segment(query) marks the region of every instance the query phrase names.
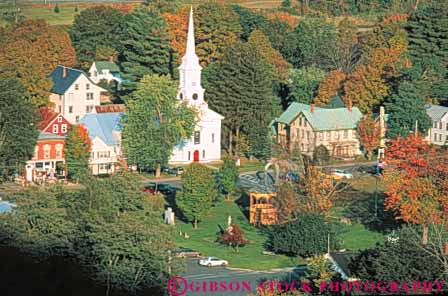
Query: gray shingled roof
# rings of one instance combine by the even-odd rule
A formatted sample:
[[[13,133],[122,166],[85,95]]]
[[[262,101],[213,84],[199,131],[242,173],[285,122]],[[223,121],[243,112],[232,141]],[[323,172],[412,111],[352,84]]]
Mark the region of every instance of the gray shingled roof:
[[[448,112],[448,107],[440,106],[439,105],[427,104],[426,106],[425,104],[426,111],[429,117],[434,121],[440,121],[443,116]]]

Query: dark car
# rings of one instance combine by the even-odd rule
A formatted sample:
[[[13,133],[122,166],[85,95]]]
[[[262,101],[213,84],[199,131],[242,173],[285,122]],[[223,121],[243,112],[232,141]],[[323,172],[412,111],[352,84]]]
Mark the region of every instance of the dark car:
[[[170,175],[171,174],[178,176],[182,174],[183,174],[184,170],[182,167],[172,167],[167,170],[167,171]]]
[[[201,257],[201,256],[200,252],[195,251],[189,248],[188,248],[181,247],[175,250],[174,249],[174,254],[176,257],[185,258],[197,258]]]
[[[156,183],[152,182],[151,183],[147,183],[144,188],[143,191],[148,193],[155,194],[159,192],[158,188],[156,188]]]
[[[169,184],[165,183],[158,183],[157,186],[157,190],[166,195],[172,194],[174,192],[174,188]]]
[[[359,172],[365,174],[369,174],[374,175],[378,173],[377,167],[375,166],[361,166],[356,170]]]

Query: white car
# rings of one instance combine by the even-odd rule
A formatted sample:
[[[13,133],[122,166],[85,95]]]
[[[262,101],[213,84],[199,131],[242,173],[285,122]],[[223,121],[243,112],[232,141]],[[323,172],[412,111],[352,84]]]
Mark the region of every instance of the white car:
[[[226,266],[228,265],[228,261],[224,260],[214,257],[209,257],[199,260],[199,264],[203,266],[209,266],[207,267],[218,266]]]
[[[331,174],[339,179],[339,178],[343,179],[344,178],[349,179],[353,178],[353,175],[350,173],[343,170],[338,169],[334,169],[331,173]]]

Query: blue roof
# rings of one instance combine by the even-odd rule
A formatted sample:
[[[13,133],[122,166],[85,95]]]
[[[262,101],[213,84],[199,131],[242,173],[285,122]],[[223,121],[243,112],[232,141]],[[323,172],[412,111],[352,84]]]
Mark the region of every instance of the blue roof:
[[[120,121],[123,115],[123,112],[112,112],[110,113],[92,113],[84,115],[80,122],[80,123],[84,125],[88,131],[90,139],[92,140],[96,137],[99,137],[105,144],[110,145],[114,145],[118,144],[117,140],[113,138],[113,131],[121,131],[121,126]]]
[[[67,72],[65,77],[62,77],[64,67],[60,65],[58,65],[49,76],[52,79],[53,85],[50,92],[58,94],[63,95],[73,83],[77,80],[79,76],[83,74],[83,71],[81,70],[65,67]]]

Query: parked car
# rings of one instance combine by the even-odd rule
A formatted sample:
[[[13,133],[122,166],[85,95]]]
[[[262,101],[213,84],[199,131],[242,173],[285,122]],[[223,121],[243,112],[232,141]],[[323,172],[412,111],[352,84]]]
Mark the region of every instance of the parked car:
[[[364,174],[369,174],[374,175],[378,173],[378,171],[377,166],[361,166],[359,167],[358,167],[357,171]]]
[[[169,195],[173,193],[175,191],[170,184],[164,183],[158,183],[157,186],[157,190],[161,192],[162,194]]]
[[[174,253],[176,257],[183,258],[197,258],[201,256],[200,252],[195,251],[189,248],[180,247],[172,252]]]
[[[350,173],[346,171],[339,169],[334,169],[331,171],[331,175],[335,178],[334,179],[338,180],[343,179],[349,179],[353,178],[353,175]]]
[[[184,170],[182,167],[170,167],[172,168],[168,168],[167,173],[172,174],[178,176],[182,174],[183,174]]]
[[[158,189],[156,187],[156,183],[152,182],[150,183],[145,184],[145,186],[143,190],[145,192],[149,193],[154,194],[158,193]]]
[[[199,264],[203,266],[209,266],[207,267],[218,266],[226,266],[228,265],[228,261],[224,260],[214,257],[208,257],[199,260]]]

